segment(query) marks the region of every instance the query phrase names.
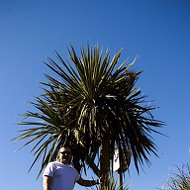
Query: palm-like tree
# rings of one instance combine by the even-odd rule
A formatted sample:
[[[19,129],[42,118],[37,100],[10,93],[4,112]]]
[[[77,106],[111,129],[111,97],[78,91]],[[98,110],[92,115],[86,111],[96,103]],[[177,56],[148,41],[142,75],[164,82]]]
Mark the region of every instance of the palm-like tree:
[[[156,148],[154,143],[151,138],[152,131],[158,133],[157,128],[163,124],[161,121],[155,120],[150,111],[156,108],[146,104],[146,97],[141,95],[141,91],[134,87],[140,73],[130,70],[131,64],[123,63],[118,66],[121,50],[110,60],[109,50],[104,55],[97,46],[94,48],[88,46],[86,51],[82,48],[78,57],[72,45],[69,52],[70,62],[65,62],[60,55],[56,51],[56,56],[59,62],[59,64],[49,57],[47,66],[54,72],[55,76],[45,75],[48,81],[43,83],[43,94],[36,98],[36,102],[31,102],[36,108],[37,112],[27,112],[20,124],[25,127],[16,138],[20,140],[26,139],[27,141],[23,146],[34,143],[33,151],[35,159],[31,166],[31,169],[38,159],[41,158],[42,163],[39,175],[49,161],[55,159],[59,147],[68,142],[74,149],[73,163],[78,170],[84,169],[86,172],[86,165],[90,166],[97,176],[103,176],[107,179],[112,167],[114,151],[116,146],[119,150],[120,156],[125,159],[120,159],[120,164],[124,165],[127,159],[129,162],[129,152],[132,157],[137,171],[139,171],[139,165],[143,164],[145,161],[149,161],[148,156],[151,152],[156,155]]]

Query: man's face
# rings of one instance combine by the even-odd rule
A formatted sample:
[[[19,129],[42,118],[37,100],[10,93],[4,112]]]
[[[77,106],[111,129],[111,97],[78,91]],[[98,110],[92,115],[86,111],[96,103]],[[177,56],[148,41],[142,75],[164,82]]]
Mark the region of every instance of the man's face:
[[[71,150],[69,147],[62,147],[59,151],[59,156],[60,162],[64,163],[65,164],[69,164],[71,160],[72,155]]]

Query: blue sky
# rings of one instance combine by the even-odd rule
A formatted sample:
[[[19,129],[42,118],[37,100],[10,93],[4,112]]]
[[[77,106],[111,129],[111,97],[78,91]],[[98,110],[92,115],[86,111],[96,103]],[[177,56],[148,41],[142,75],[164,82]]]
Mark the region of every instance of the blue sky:
[[[49,57],[54,58],[54,50],[58,51],[64,59],[67,59],[67,48],[71,42],[76,49],[78,49],[89,42],[93,45],[97,44],[105,50],[109,48],[112,55],[121,48],[123,49],[121,62],[127,59],[132,60],[137,56],[137,60],[134,69],[143,71],[137,85],[150,100],[154,100],[154,105],[160,107],[154,113],[157,119],[164,121],[167,125],[159,131],[163,133],[168,137],[152,135],[158,148],[159,159],[151,154],[149,158],[151,162],[150,166],[145,165],[138,176],[132,164],[130,168],[130,175],[127,174],[127,182],[131,186],[130,190],[153,190],[161,186],[167,181],[169,173],[175,171],[175,165],[179,165],[190,161],[190,155],[189,151],[190,145],[189,137],[190,131],[189,127],[190,123],[189,119],[190,93],[190,76],[189,72],[190,68],[190,1],[186,0],[103,0],[89,1],[91,0],[37,0],[30,1],[12,0],[0,0],[0,82],[1,86],[0,111],[0,150],[1,154],[0,161],[0,169],[1,189],[13,190],[28,189],[26,190],[42,189],[42,179],[35,181],[41,163],[37,164],[32,171],[28,173],[27,171],[34,158],[30,151],[31,147],[26,148],[18,152],[16,151],[21,144],[19,143],[15,144],[10,140],[18,134],[18,128],[15,124],[22,118],[18,115],[34,108],[25,103],[32,100],[41,93],[39,81],[45,81],[43,74],[49,71],[43,62]],[[75,190],[86,188],[76,186]],[[91,178],[91,172],[87,178]]]

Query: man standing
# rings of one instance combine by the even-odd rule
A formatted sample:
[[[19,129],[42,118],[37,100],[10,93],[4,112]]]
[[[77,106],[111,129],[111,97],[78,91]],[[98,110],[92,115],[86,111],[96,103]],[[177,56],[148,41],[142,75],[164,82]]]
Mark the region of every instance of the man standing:
[[[80,186],[92,186],[100,183],[100,180],[85,180],[82,178],[74,167],[70,165],[71,160],[72,156],[71,148],[67,146],[63,146],[65,147],[61,147],[58,153],[58,161],[50,162],[47,166],[44,172],[43,177],[43,190],[72,190],[76,181]]]

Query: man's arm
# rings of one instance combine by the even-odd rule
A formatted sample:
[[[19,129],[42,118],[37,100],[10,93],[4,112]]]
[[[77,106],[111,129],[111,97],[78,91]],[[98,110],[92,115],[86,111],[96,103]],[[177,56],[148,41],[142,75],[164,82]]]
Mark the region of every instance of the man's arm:
[[[76,182],[80,185],[83,186],[88,186],[86,187],[92,186],[98,184],[100,184],[100,180],[84,180],[84,179],[80,177]]]
[[[80,177],[77,182],[79,185],[86,186],[87,187],[95,185],[100,184],[100,180],[86,180]]]
[[[50,190],[50,186],[52,182],[52,177],[48,176],[44,176],[43,179],[43,190]]]

